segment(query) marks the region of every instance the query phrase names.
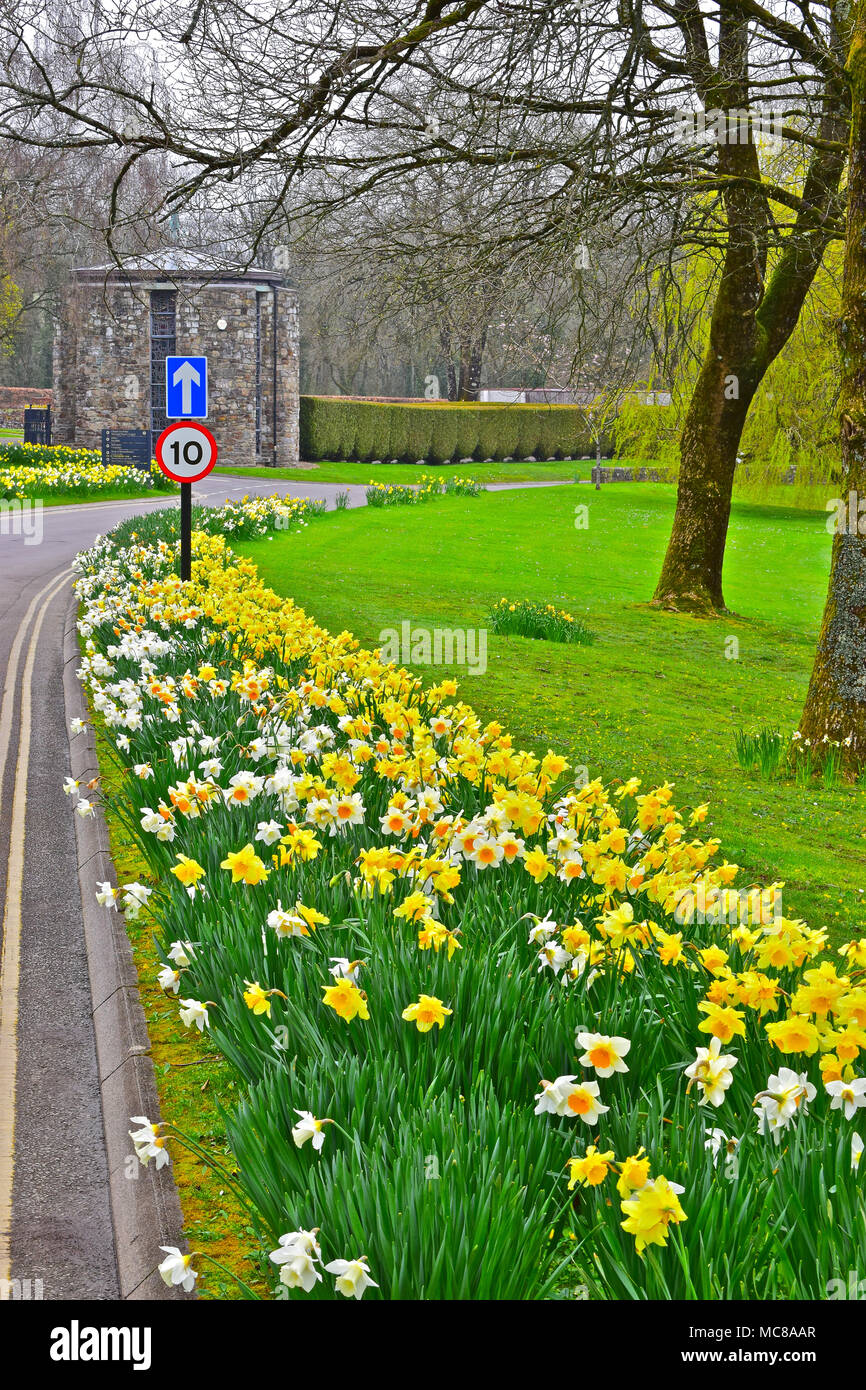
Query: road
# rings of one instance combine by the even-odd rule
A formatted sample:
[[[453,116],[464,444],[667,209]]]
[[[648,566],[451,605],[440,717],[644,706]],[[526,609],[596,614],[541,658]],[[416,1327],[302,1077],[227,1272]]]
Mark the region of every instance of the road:
[[[78,875],[78,857],[73,811],[61,785],[71,769],[63,688],[63,640],[69,612],[72,558],[125,517],[177,504],[176,497],[43,509],[40,543],[0,531],[0,668],[4,673],[0,723],[0,840],[2,935],[0,974],[0,1296],[111,1300],[119,1296],[88,967]],[[365,487],[212,475],[194,488],[194,501],[214,505],[249,494],[326,498],[330,510],[339,492],[348,491],[350,507],[365,505]]]

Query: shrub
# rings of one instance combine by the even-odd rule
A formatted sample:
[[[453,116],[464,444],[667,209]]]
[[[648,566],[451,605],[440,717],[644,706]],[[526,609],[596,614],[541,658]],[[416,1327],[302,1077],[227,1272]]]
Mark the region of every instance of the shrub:
[[[355,460],[396,459],[409,464],[428,459],[437,466],[463,458],[487,459],[569,457],[594,452],[584,411],[578,406],[536,405],[503,405],[492,403],[392,403],[339,398],[302,396],[300,411],[300,448],[303,459]]]

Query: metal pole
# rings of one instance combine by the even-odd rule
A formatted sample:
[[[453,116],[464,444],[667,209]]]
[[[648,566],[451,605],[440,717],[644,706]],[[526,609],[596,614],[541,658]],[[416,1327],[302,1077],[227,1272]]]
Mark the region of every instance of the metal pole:
[[[272,322],[273,384],[272,418],[273,422],[273,442],[274,450],[273,465],[276,466],[278,461],[277,447],[278,415],[277,399],[278,385],[278,366],[277,362],[278,340],[277,322],[278,318],[278,286],[273,284],[273,307]]]
[[[181,483],[180,511],[181,527],[181,543],[180,576],[182,581],[188,581],[191,577],[192,483]]]

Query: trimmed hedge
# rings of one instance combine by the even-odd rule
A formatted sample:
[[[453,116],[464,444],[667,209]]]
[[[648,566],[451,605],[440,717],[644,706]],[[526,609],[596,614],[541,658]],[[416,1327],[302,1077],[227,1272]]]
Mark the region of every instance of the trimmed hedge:
[[[342,397],[300,396],[300,453],[303,460],[419,462],[423,460],[437,466],[462,459],[561,459],[595,455],[595,447],[582,407],[570,405],[512,405],[492,403],[389,403]],[[607,441],[602,441],[602,452],[608,451]]]

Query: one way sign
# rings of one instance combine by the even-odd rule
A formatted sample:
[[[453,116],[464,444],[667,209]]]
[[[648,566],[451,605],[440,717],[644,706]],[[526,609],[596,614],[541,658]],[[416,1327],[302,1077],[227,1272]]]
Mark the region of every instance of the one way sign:
[[[205,419],[208,413],[207,356],[166,356],[166,416],[170,419]]]

